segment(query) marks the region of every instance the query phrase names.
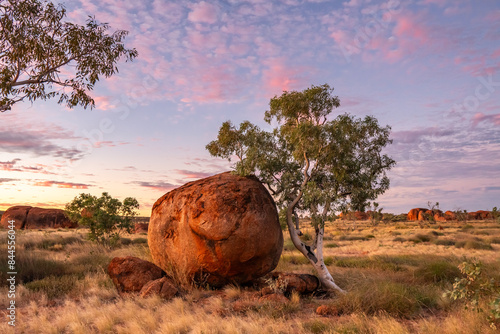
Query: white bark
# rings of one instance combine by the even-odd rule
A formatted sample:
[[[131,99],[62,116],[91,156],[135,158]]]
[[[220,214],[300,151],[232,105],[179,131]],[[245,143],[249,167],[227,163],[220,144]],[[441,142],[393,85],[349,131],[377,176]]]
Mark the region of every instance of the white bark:
[[[309,261],[317,271],[321,285],[328,290],[335,290],[341,293],[347,293],[337,285],[328,270],[328,269],[324,263],[323,252],[323,243],[324,227],[319,227],[317,231],[316,240],[316,254],[314,253],[314,249],[302,242],[296,232],[293,220],[293,209],[303,193],[300,192],[298,197],[288,206],[287,213],[287,223],[291,239],[295,246]]]

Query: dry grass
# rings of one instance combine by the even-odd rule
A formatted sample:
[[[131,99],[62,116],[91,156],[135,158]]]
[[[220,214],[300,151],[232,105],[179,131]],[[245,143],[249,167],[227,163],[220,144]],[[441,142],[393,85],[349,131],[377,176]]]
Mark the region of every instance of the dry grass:
[[[328,224],[324,252],[327,264],[337,283],[349,292],[344,296],[301,296],[293,292],[288,303],[259,302],[259,293],[240,286],[228,286],[218,292],[194,287],[183,297],[169,301],[153,298],[119,297],[106,272],[107,265],[113,257],[130,255],[152,260],[143,235],[130,235],[114,249],[90,243],[85,238],[85,231],[18,231],[16,261],[21,283],[16,290],[17,322],[15,333],[361,333],[493,333],[484,313],[465,310],[462,303],[453,303],[442,297],[443,292],[450,289],[455,278],[460,275],[456,265],[462,262],[464,256],[477,258],[484,263],[484,274],[499,281],[500,224],[491,222],[444,223],[438,231],[437,225],[399,222],[375,227],[367,223],[336,222]],[[312,268],[286,237],[283,254],[277,270],[314,274]],[[9,302],[4,276],[0,283],[0,306],[4,311]],[[315,310],[319,305],[328,305],[336,310],[336,315],[326,316],[316,315]],[[0,252],[7,253],[6,232],[0,230]],[[14,333],[4,316],[4,321],[0,323],[0,333]],[[5,256],[0,259],[1,275],[5,275],[6,261]],[[304,223],[302,230],[310,236],[314,232]]]

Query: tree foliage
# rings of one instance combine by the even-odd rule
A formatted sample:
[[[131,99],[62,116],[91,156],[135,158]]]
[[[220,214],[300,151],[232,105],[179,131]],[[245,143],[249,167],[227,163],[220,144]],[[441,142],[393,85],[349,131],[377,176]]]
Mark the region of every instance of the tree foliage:
[[[26,99],[32,102],[38,99],[44,100],[58,96],[58,103],[65,103],[70,108],[79,105],[93,108],[96,104],[89,93],[101,76],[109,77],[118,71],[116,64],[123,57],[132,61],[138,54],[135,49],[126,49],[123,41],[128,32],[120,29],[110,35],[106,33],[109,28],[108,24],[100,24],[90,15],[85,26],[75,24],[63,21],[66,15],[66,10],[61,4],[56,5],[46,0],[6,0],[0,2],[0,66],[0,111],[10,110],[13,104]]]
[[[95,241],[102,243],[112,243],[119,239],[119,234],[125,231],[131,234],[133,225],[132,218],[138,214],[135,210],[139,208],[139,203],[135,198],[129,197],[125,198],[123,202],[111,197],[106,191],[99,198],[92,195],[83,193],[76,197],[71,202],[66,205],[66,211],[70,219],[75,222],[90,229],[89,235],[89,239]]]
[[[370,201],[387,190],[390,185],[386,172],[396,163],[381,150],[390,143],[390,127],[381,127],[376,119],[370,116],[360,119],[347,114],[343,114],[331,119],[330,115],[334,109],[340,106],[339,98],[333,95],[333,88],[326,84],[319,86],[313,86],[300,92],[296,91],[285,92],[271,99],[269,110],[265,112],[265,122],[275,126],[271,132],[264,131],[247,121],[236,127],[229,121],[225,122],[220,129],[217,139],[209,143],[206,147],[213,156],[230,159],[232,154],[239,158],[234,167],[236,172],[241,175],[255,174],[266,185],[273,195],[281,212],[286,211],[286,220],[292,240],[297,248],[314,264],[317,269],[324,265],[322,257],[322,240],[325,222],[332,217],[335,211],[341,211],[348,206],[354,210],[360,210]],[[307,211],[311,217],[316,233],[312,245],[305,245],[299,238],[298,211]],[[329,280],[333,281],[330,275],[323,283]]]

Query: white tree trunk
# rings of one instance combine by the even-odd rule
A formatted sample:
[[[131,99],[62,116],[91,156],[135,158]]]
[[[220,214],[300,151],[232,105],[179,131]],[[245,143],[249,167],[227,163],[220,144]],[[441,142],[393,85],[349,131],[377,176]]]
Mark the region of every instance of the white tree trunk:
[[[341,293],[346,293],[344,290],[337,286],[324,263],[323,252],[323,241],[324,227],[319,227],[316,234],[316,248],[315,250],[301,241],[298,235],[293,222],[293,209],[294,205],[293,203],[288,207],[287,214],[287,223],[291,239],[295,246],[309,261],[317,271],[321,285],[328,290],[335,290]]]

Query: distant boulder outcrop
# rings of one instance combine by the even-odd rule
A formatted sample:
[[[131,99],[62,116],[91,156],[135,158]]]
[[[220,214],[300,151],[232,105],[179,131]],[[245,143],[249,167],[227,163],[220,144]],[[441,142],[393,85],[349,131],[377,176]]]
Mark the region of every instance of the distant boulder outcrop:
[[[9,221],[15,220],[13,224],[15,229],[33,229],[56,228],[76,228],[78,225],[70,220],[67,216],[64,210],[58,209],[49,209],[27,206],[13,206],[5,211],[5,212],[2,216],[0,223],[2,227],[7,228],[9,227]]]
[[[148,229],[149,223],[135,223],[134,228],[134,233],[147,233],[148,231]]]
[[[407,219],[409,221],[424,221],[433,220],[438,222],[442,222],[446,221],[446,219],[442,211],[437,209],[432,210],[425,208],[413,208],[408,212]]]
[[[423,208],[412,208],[408,213],[408,218],[407,216],[408,221],[412,221],[421,220],[420,218],[423,218],[423,214],[420,213],[423,212],[427,211],[427,209]]]
[[[148,242],[154,263],[165,270],[174,267],[184,278],[217,287],[230,283],[244,283],[267,274],[277,266],[283,246],[283,236],[274,200],[259,180],[254,177],[241,177],[227,172],[189,183],[167,193],[156,201],[152,209],[148,233]]]
[[[490,211],[480,210],[479,210],[475,212],[469,212],[468,215],[468,219],[475,220],[486,220],[491,218],[492,216]]]

